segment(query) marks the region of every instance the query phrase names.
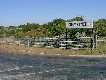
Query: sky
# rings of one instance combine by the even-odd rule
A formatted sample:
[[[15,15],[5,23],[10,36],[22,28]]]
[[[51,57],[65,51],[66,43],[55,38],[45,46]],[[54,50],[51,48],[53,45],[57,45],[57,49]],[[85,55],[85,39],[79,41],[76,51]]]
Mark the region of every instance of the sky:
[[[15,25],[24,24],[28,22],[35,23],[39,23],[41,24],[46,23],[53,20],[54,19],[59,18],[66,19],[70,19],[76,16],[84,16],[86,18],[93,19],[106,18],[106,0],[0,0],[0,25],[6,25],[4,26],[11,25]]]

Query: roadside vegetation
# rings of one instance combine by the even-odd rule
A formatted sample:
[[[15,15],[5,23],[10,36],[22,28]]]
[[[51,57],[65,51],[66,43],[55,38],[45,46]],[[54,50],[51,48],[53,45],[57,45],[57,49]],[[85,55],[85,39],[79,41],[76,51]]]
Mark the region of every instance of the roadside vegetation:
[[[52,21],[45,24],[40,25],[42,24],[32,23],[28,23],[21,25],[16,26],[12,26],[12,25],[8,27],[4,26],[0,26],[0,38],[9,37],[13,36],[14,37],[17,39],[25,38],[26,37],[33,38],[48,37],[52,37],[50,38],[57,36],[62,36],[60,35],[65,34],[66,30],[65,23],[67,21],[82,21],[85,19],[82,17],[77,17],[70,19],[66,20],[59,18],[60,19],[55,19]],[[96,49],[92,49],[92,51],[90,48],[78,50],[68,50],[64,51],[66,50],[54,49],[45,49],[44,52],[48,54],[51,53],[57,53],[65,55],[78,55],[76,54],[80,55],[78,54],[83,55],[90,55],[94,54],[97,55],[106,54],[106,42],[104,41],[103,41],[99,43],[98,41],[97,47]],[[96,33],[96,35],[100,38],[106,38],[106,19],[99,19],[95,21],[94,22],[94,29]],[[69,34],[71,38],[75,38],[75,32],[76,34],[79,30],[79,32],[84,30],[85,29],[80,29],[72,30],[68,29],[68,34]],[[84,31],[88,34],[89,34],[89,31],[88,30]],[[41,52],[44,50],[41,48],[42,49]],[[36,52],[35,50],[34,52]]]
[[[65,22],[68,21],[82,21],[84,20],[83,17],[74,17],[76,18],[66,20],[59,18],[60,19],[55,19],[52,21],[45,24],[39,25],[41,24],[33,23],[29,23],[21,25],[16,26],[12,26],[12,25],[8,27],[4,26],[0,26],[0,37],[4,37],[5,35],[5,37],[14,36],[17,38],[22,38],[26,36],[31,37],[51,37],[58,36],[65,33]],[[96,21],[94,21],[94,28],[96,32],[97,35],[101,37],[106,37],[106,19],[100,19]],[[72,36],[79,30],[69,30],[70,35]]]

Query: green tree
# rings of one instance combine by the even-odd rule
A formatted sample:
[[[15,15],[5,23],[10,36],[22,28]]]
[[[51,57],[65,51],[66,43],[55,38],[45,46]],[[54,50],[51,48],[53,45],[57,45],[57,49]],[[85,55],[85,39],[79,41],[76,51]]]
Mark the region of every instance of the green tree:
[[[77,16],[73,18],[66,21],[84,21],[84,17],[81,16]]]
[[[15,36],[17,38],[21,38],[25,37],[25,33],[21,30],[23,29],[16,29]]]
[[[57,36],[63,34],[65,31],[65,20],[61,19],[54,19],[53,22],[49,22],[48,25],[48,30],[49,36]]]
[[[4,26],[0,26],[0,37],[3,37],[5,31],[4,30]]]
[[[98,21],[94,22],[94,27],[98,36],[100,36],[104,37],[105,36],[106,38],[106,19],[99,19]]]

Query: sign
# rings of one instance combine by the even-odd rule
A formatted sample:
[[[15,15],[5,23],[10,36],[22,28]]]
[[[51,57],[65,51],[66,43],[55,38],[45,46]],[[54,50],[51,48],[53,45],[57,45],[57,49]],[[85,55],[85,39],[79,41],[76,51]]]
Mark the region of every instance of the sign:
[[[70,22],[66,22],[66,28],[93,28],[93,22],[80,21],[74,21]]]

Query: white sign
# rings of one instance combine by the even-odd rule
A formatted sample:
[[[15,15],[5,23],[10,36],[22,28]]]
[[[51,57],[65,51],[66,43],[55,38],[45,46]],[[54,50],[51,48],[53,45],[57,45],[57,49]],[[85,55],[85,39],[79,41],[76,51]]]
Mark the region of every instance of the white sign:
[[[74,21],[70,22],[66,22],[66,28],[93,28],[93,22],[80,21]]]

